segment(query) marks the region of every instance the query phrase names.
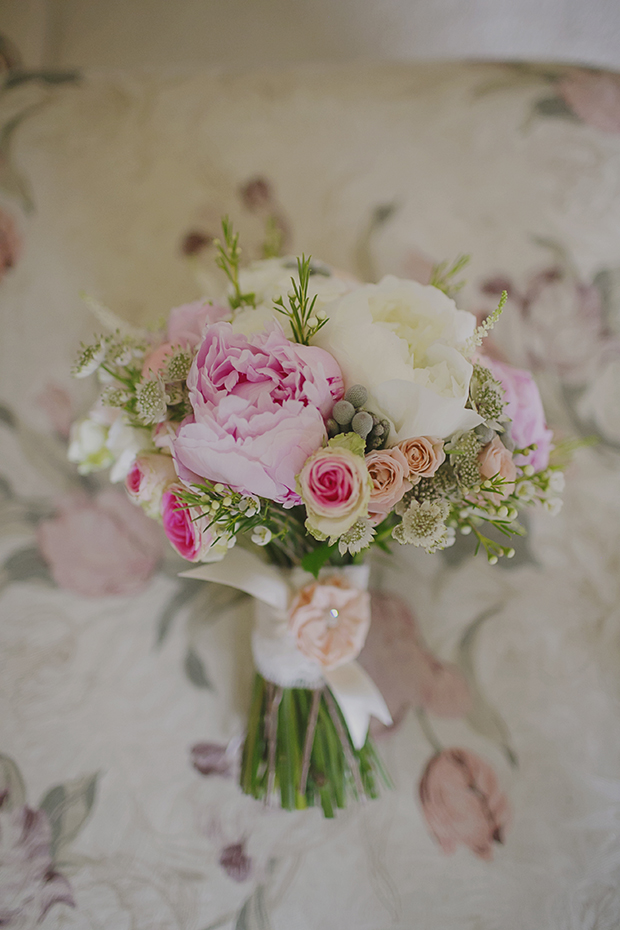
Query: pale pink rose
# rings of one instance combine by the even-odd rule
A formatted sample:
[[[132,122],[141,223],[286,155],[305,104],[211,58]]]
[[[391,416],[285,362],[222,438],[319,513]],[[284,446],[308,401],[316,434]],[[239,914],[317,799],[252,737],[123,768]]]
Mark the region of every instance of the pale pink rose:
[[[343,384],[338,365],[328,353],[316,347],[293,344],[287,340],[279,324],[271,322],[267,329],[250,337],[233,333],[230,323],[220,322],[208,327],[189,374],[187,383],[194,415],[182,424],[172,444],[178,473],[183,480],[191,482],[199,476],[225,484],[240,492],[270,499],[289,507],[301,503],[294,481],[305,461],[322,443],[326,435],[324,421],[331,411],[334,401],[342,396]]]
[[[129,502],[125,495],[111,489],[105,489],[93,498],[77,495],[60,501],[56,516],[40,523],[37,532],[38,545],[43,557],[48,564],[54,579],[59,586],[83,595],[97,597],[108,595],[134,595],[146,586],[162,555],[161,536],[157,526]]]
[[[500,438],[496,435],[492,441],[483,447],[478,457],[478,462],[481,476],[487,480],[498,475],[506,481],[501,488],[501,492],[491,495],[493,499],[499,499],[508,496],[515,490],[516,467],[512,455],[501,442]]]
[[[405,602],[393,595],[381,592],[371,592],[372,622],[364,647],[357,659],[378,687],[386,702],[393,720],[393,727],[399,725],[409,709],[423,708],[436,716],[448,718],[465,717],[471,708],[472,700],[468,684],[460,670],[452,663],[441,661],[431,653],[422,638],[415,617]],[[387,729],[376,720],[370,723],[374,735],[379,735]]]
[[[334,669],[354,659],[362,649],[371,622],[369,592],[348,586],[343,578],[335,576],[326,580],[307,585],[298,592],[289,608],[289,629],[295,637],[298,649],[305,655],[316,660],[326,669]]]
[[[495,773],[488,763],[468,750],[460,749],[446,749],[434,756],[428,763],[419,787],[419,793],[423,814],[432,833],[444,851],[449,854],[454,852],[460,842],[481,858],[489,861],[492,857],[493,842],[503,844],[505,832],[510,822],[510,812],[507,798],[500,790]]]
[[[148,378],[151,373],[155,374],[164,372],[169,360],[175,351],[176,346],[166,341],[155,348],[145,356],[142,368],[142,378]]]
[[[359,518],[367,514],[371,490],[371,483],[364,458],[345,448],[328,446],[320,449],[307,459],[298,479],[301,496],[306,508],[309,526],[326,536],[336,537],[347,531]]]
[[[412,483],[408,480],[409,472],[409,466],[406,457],[398,447],[377,451],[373,451],[366,455],[365,460],[372,485],[368,507],[368,512],[375,524],[381,522],[393,508],[412,487]]]
[[[438,438],[425,436],[402,440],[397,447],[403,453],[408,465],[410,478],[416,483],[422,478],[432,477],[440,466],[444,462],[446,457],[443,447],[443,440]]]
[[[160,516],[161,499],[165,490],[177,480],[172,458],[165,454],[142,454],[136,459],[126,478],[125,485],[128,493],[133,502],[143,507],[148,516],[155,518]]]
[[[175,308],[170,311],[167,327],[167,341],[175,345],[179,345],[184,348],[195,349],[203,339],[206,325],[220,321],[230,315],[230,308],[220,304],[199,300]]]
[[[5,803],[9,792],[0,793],[0,927],[37,927],[53,905],[62,903],[71,907],[75,905],[70,885],[66,878],[55,869],[51,853],[52,830],[48,817],[44,811],[22,806],[10,810]]]
[[[579,68],[573,68],[556,84],[557,92],[573,111],[579,117],[587,124],[602,131],[616,134],[620,133],[620,75],[616,73],[604,72]]]
[[[553,433],[546,425],[544,409],[538,388],[530,372],[484,356],[480,362],[488,367],[496,379],[500,382],[505,393],[505,414],[511,419],[510,434],[517,448],[524,448],[536,442],[538,448],[526,456],[515,456],[516,465],[531,464],[537,472],[543,470],[548,466]]]
[[[210,520],[187,506],[177,494],[184,489],[179,485],[173,485],[163,492],[161,503],[161,514],[164,531],[169,541],[181,556],[190,561],[215,560],[224,554],[226,547],[222,544],[217,535],[208,525]]]

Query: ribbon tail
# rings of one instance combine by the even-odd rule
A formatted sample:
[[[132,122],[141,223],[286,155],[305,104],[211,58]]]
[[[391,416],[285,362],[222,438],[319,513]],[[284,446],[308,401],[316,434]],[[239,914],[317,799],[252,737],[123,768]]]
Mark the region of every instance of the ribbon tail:
[[[278,610],[285,610],[288,604],[289,590],[278,571],[265,563],[253,553],[240,548],[234,548],[228,552],[222,561],[203,564],[196,568],[180,573],[180,577],[199,579],[230,586],[242,591]]]
[[[376,685],[362,667],[355,660],[332,670],[324,671],[324,677],[334,696],[344,716],[354,747],[358,750],[364,745],[368,731],[370,716],[374,716],[386,725],[392,725],[392,719],[384,699]]]

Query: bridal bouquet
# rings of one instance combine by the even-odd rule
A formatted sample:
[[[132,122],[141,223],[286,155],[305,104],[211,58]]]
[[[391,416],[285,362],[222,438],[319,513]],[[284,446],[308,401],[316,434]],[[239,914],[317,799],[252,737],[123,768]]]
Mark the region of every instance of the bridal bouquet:
[[[371,623],[368,554],[374,545],[384,550],[409,545],[434,553],[453,544],[457,533],[473,534],[491,564],[515,554],[508,537],[521,532],[519,510],[536,501],[555,512],[564,478],[549,462],[553,434],[546,427],[540,396],[530,374],[485,356],[479,348],[506,301],[480,326],[448,296],[455,269],[437,268],[431,286],[387,276],[377,284],[364,284],[315,260],[269,258],[241,268],[238,240],[226,219],[216,261],[228,280],[224,296],[175,308],[161,331],[141,334],[116,331],[82,348],[73,373],[80,378],[96,372],[103,390],[87,418],[74,424],[69,454],[82,473],[109,467],[112,482],[124,481],[130,498],[161,524],[171,544],[188,562],[201,564],[183,574],[239,588],[255,598],[256,620],[252,642],[256,674],[239,779],[244,792],[291,810],[319,804],[329,817],[350,798],[374,797],[387,778],[368,732],[370,715],[389,725],[391,716],[378,688],[357,662]]]

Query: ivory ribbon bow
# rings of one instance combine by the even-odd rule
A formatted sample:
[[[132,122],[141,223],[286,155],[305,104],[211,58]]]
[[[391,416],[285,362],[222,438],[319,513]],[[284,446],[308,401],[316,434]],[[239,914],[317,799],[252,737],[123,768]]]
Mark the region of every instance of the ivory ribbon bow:
[[[302,654],[292,640],[287,623],[288,609],[293,591],[280,572],[247,550],[236,548],[227,553],[222,562],[208,563],[181,573],[181,577],[194,578],[227,585],[243,591],[272,610],[258,610],[259,624],[253,636],[253,651],[258,670],[267,678],[284,687],[317,687],[324,678],[342,711],[354,746],[359,750],[365,743],[371,714],[388,726],[393,722],[383,697],[370,677],[354,659],[334,669],[327,670],[316,661]]]

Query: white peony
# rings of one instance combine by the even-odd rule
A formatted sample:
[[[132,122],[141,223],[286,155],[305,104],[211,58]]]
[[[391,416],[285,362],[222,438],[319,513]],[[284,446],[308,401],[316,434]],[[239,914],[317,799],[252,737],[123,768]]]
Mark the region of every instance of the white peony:
[[[466,406],[473,367],[459,349],[475,331],[476,321],[472,314],[458,309],[453,301],[438,289],[388,275],[377,284],[361,286],[339,298],[325,308],[330,321],[312,341],[333,355],[340,366],[346,387],[361,382],[369,391],[366,408],[390,421],[390,444],[414,437],[430,435],[444,439],[456,432],[470,430],[482,422],[481,417]]]
[[[109,430],[108,426],[94,419],[88,417],[74,423],[71,427],[69,445],[67,455],[69,461],[77,464],[79,473],[85,475],[91,472],[105,468],[112,464],[113,458],[111,453],[106,444]]]

